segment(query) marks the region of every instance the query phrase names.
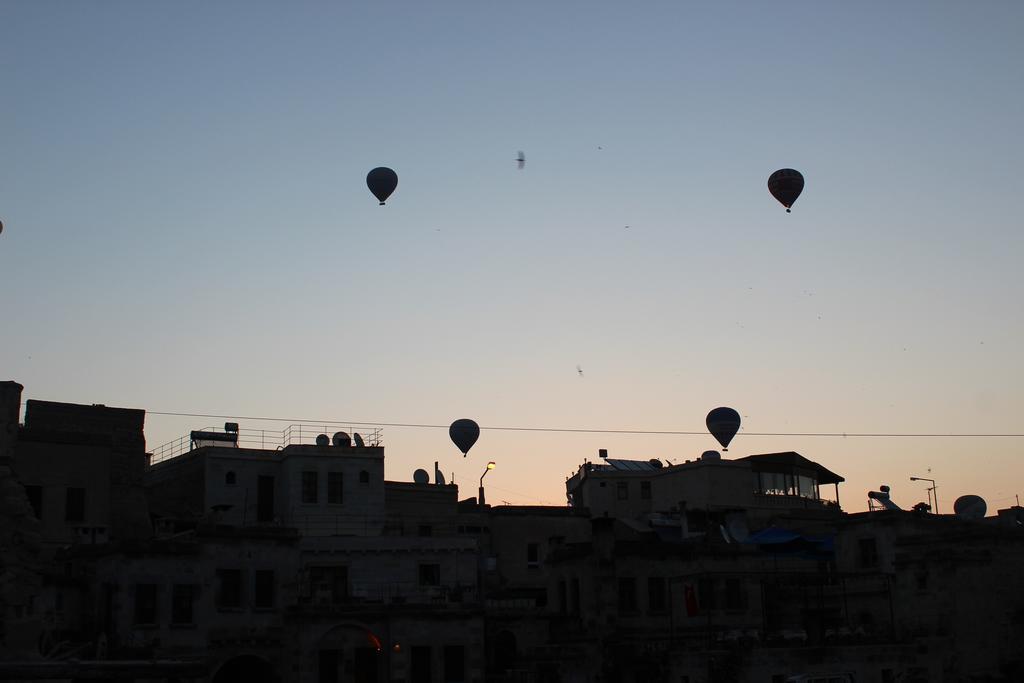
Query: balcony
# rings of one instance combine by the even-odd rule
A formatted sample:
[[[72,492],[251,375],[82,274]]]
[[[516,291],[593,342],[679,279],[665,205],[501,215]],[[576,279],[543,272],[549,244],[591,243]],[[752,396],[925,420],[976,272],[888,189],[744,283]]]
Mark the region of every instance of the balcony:
[[[193,430],[188,434],[155,448],[149,456],[149,466],[187,453],[199,447],[208,445],[259,450],[279,450],[292,445],[316,445],[317,437],[322,434],[330,436],[338,432],[344,432],[350,435],[360,434],[364,445],[373,447],[382,446],[382,428],[366,425],[354,425],[295,423],[280,430],[248,428],[227,431],[222,427],[207,427],[197,430]]]

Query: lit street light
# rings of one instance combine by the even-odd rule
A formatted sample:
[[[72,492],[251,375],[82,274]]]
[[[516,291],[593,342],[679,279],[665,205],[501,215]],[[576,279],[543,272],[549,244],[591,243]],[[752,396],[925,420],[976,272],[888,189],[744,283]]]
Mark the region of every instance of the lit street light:
[[[496,463],[492,461],[487,463],[486,468],[480,478],[478,496],[478,502],[481,507],[485,504],[485,500],[483,484],[483,480],[487,473],[491,470],[495,468]]]

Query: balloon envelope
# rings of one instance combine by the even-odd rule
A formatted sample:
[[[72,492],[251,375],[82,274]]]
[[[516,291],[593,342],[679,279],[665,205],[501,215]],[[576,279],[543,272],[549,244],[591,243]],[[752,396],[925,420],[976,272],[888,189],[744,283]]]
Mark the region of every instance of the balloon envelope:
[[[379,201],[380,205],[384,205],[387,198],[393,193],[397,186],[398,180],[398,176],[392,169],[385,167],[378,167],[371,170],[368,174],[366,179],[367,185],[371,192]]]
[[[768,188],[770,192],[789,212],[790,208],[800,195],[804,186],[804,179],[801,173],[793,169],[780,169],[771,174],[768,180]]]
[[[465,456],[479,438],[480,429],[477,423],[470,419],[458,419],[451,424],[449,430],[450,437],[453,442]]]
[[[706,418],[706,424],[709,431],[718,441],[722,446],[724,450],[727,450],[728,445],[737,432],[740,427],[741,422],[739,413],[730,407],[719,407],[709,412]]]

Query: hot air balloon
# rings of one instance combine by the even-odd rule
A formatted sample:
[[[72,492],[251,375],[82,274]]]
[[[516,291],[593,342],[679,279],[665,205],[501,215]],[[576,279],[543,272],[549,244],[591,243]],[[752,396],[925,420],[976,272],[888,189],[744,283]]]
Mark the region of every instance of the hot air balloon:
[[[380,205],[384,205],[387,198],[393,193],[397,186],[398,180],[398,176],[392,169],[385,167],[378,167],[371,170],[368,174],[366,179],[367,185],[371,192],[379,201]]]
[[[707,413],[706,424],[709,431],[718,441],[726,452],[728,449],[728,445],[740,428],[741,421],[739,413],[730,407],[719,407]]]
[[[780,169],[771,174],[768,180],[768,188],[770,192],[786,209],[787,213],[800,195],[804,186],[804,179],[801,173],[793,169]]]
[[[477,423],[473,420],[464,418],[456,420],[450,425],[449,432],[450,438],[463,454],[465,458],[468,452],[479,438],[480,429]]]

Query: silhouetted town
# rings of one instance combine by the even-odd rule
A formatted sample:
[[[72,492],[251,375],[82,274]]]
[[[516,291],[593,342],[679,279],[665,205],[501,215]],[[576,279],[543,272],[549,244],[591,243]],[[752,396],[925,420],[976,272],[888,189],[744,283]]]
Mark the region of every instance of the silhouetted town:
[[[411,481],[385,481],[383,431],[336,432],[302,424],[269,434],[236,424],[193,432],[159,449],[147,451],[144,410],[28,400],[22,417],[22,385],[2,381],[0,392],[0,680],[369,683],[784,682],[1024,681],[1024,508],[1017,506],[990,513],[966,503],[956,515],[899,509],[884,489],[872,493],[869,512],[844,513],[839,496],[863,503],[869,492],[842,490],[843,476],[793,451],[729,458],[712,451],[677,461],[619,459],[615,453],[580,454],[582,464],[566,478],[566,506],[493,505],[485,503],[485,478],[472,498],[438,472],[418,471]]]

